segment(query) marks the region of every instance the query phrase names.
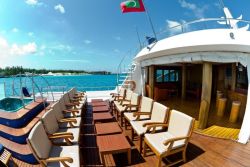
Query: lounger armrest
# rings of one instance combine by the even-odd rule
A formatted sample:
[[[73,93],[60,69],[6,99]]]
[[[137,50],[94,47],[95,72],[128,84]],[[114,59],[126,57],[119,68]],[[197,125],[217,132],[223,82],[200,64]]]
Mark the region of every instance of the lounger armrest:
[[[69,135],[73,136],[73,133],[69,132],[57,132],[59,133],[54,133],[49,136],[56,136]]]
[[[140,107],[138,105],[126,104],[125,104],[121,106],[126,106],[125,109],[125,111],[132,112],[132,106],[133,107],[137,108],[134,110],[133,111],[138,111],[138,107]]]
[[[138,107],[138,105],[128,104],[124,104],[121,106],[125,107],[123,106],[130,107]]]
[[[74,136],[69,134],[56,135],[52,134],[54,135],[49,136],[49,139],[53,140],[61,138],[64,138],[65,142],[66,140],[67,145],[73,145],[72,141],[74,138]]]
[[[58,161],[62,163],[64,167],[69,167],[66,163],[66,162],[71,163],[73,163],[73,159],[70,157],[52,157],[44,160],[41,160],[45,162],[45,164],[46,164],[50,162],[58,162]]]
[[[172,149],[173,147],[174,142],[181,140],[184,140],[189,138],[189,136],[185,136],[183,137],[178,137],[169,139],[163,142],[164,145],[169,147],[168,148],[168,149]]]
[[[111,93],[109,94],[113,97],[116,97],[120,95],[116,93]]]
[[[80,99],[81,98],[72,97],[74,98],[70,99],[73,103],[78,103]]]
[[[134,116],[147,115],[151,115],[151,113],[149,112],[134,112],[133,115]]]
[[[68,103],[64,105],[67,107],[74,107],[78,104],[72,103]]]
[[[62,119],[57,122],[62,123],[69,123],[70,125],[70,127],[74,127],[75,126],[73,125],[77,123],[77,120],[73,118],[64,118],[66,119]],[[74,123],[74,124],[73,124],[73,123]]]
[[[118,96],[114,96],[114,100],[117,101],[119,101],[123,99],[123,96],[117,95]]]
[[[143,124],[143,127],[147,127],[146,133],[155,133],[157,127],[158,129],[158,127],[167,128],[168,126],[168,124],[164,123],[150,122],[152,123],[147,123]]]
[[[133,116],[137,118],[134,120],[140,120],[140,116],[143,115],[149,115],[150,117],[151,113],[147,112],[134,112],[133,115]]]
[[[79,112],[78,110],[70,109],[66,109],[68,110],[63,110],[64,113],[72,113],[74,117],[76,117],[76,113],[80,113]]]

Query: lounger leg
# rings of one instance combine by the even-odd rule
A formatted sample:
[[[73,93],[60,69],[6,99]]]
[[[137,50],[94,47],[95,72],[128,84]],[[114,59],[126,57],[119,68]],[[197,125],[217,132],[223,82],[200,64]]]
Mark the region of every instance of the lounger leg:
[[[128,149],[127,155],[128,157],[128,165],[132,164],[131,163],[131,149]]]
[[[140,155],[142,152],[142,148],[143,136],[141,134],[139,137],[139,147]]]
[[[146,157],[147,144],[144,140],[143,154],[143,157]]]
[[[126,122],[124,122],[125,124],[125,130],[127,130],[127,120],[126,117],[124,121]]]
[[[161,163],[162,159],[161,157],[158,157],[157,167],[161,167]]]
[[[131,126],[131,139],[133,142],[134,138],[134,130]]]
[[[187,149],[183,150],[182,155],[184,163],[186,162],[186,150]]]
[[[123,117],[124,113],[122,111],[121,114],[121,119],[120,117],[121,121],[121,127],[123,127]]]

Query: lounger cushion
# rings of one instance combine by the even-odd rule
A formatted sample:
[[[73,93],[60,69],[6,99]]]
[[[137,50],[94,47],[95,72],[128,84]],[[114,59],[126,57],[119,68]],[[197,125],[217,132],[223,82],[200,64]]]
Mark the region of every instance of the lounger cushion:
[[[127,88],[126,93],[125,99],[127,100],[131,100],[131,98],[133,91],[132,91],[128,89]]]
[[[137,117],[133,115],[135,113],[131,112],[128,112],[124,113],[125,118],[129,121],[133,121],[136,120]],[[140,118],[140,120],[149,119],[150,118],[149,115],[141,115]]]
[[[54,146],[54,148],[53,146],[49,155],[50,158],[55,157],[69,157],[73,159],[73,163],[66,163],[71,167],[80,167],[79,149],[79,146]],[[64,166],[60,163],[58,162],[54,162],[52,163],[48,163],[47,166],[50,167],[62,167]]]
[[[115,106],[117,111],[119,112],[123,112],[125,110],[126,106],[118,105]]]
[[[130,123],[132,127],[137,134],[138,136],[139,134],[139,136],[144,134],[146,132],[147,128],[148,127],[143,127],[144,122],[145,123],[152,122],[152,120],[144,120],[142,121],[130,121]]]
[[[43,122],[46,129],[49,134],[51,134],[63,132],[69,132],[73,133],[74,139],[73,138],[72,142],[77,143],[78,143],[79,140],[80,130],[79,128],[71,128],[65,129],[67,128],[59,129],[59,127],[58,123],[54,114],[54,111],[52,110],[47,111],[45,114],[44,114],[42,118],[42,122]],[[59,138],[61,139],[52,140],[55,142],[65,142],[63,138]]]
[[[164,122],[166,118],[167,114],[167,107],[157,102],[154,102],[152,111],[151,120],[154,122]]]
[[[138,105],[139,101],[139,95],[136,93],[132,93],[131,102],[132,105]]]
[[[28,137],[28,139],[37,155],[40,159],[45,159],[49,157],[50,150],[52,146],[52,144],[50,140],[48,138],[44,128],[41,122],[39,121],[33,128],[30,133]]]
[[[58,121],[64,118],[64,116],[62,112],[62,109],[60,105],[60,99],[59,101],[53,104],[52,107],[55,113],[56,118]]]
[[[187,136],[189,132],[191,127],[192,121],[193,118],[181,112],[175,110],[171,110],[170,119],[169,121],[168,132],[174,136],[179,137]]]
[[[165,152],[166,151],[167,151],[169,145],[165,146],[164,143],[167,139],[170,139],[176,137],[171,134],[167,132],[160,132],[162,133],[146,134],[145,133],[145,138],[150,144],[151,145],[153,146],[158,153],[159,154],[161,154]],[[184,143],[181,141],[175,141],[173,145],[173,149],[174,149],[184,146]]]
[[[141,107],[140,111],[143,112],[151,112],[152,105],[153,101],[151,98],[145,97],[143,95],[141,102]]]
[[[48,111],[43,115],[42,120],[43,123],[47,132],[50,134],[52,134],[58,131],[59,130],[59,126],[57,120],[55,116],[54,111],[53,109],[52,109]]]

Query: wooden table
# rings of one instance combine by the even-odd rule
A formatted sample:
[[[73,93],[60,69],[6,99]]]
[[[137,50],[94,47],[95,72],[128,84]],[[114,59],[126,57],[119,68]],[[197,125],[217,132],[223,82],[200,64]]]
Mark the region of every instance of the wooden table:
[[[99,121],[102,122],[100,121],[105,121],[113,119],[113,116],[108,112],[103,112],[101,113],[93,113],[93,119],[94,123]]]
[[[109,106],[96,106],[98,107],[93,107],[92,109],[93,113],[104,112],[108,112],[109,110]]]
[[[107,101],[103,101],[99,102],[91,102],[91,104],[93,107],[102,106],[109,106],[109,102]]]
[[[99,135],[115,134],[123,132],[122,131],[122,130],[117,122],[112,122],[108,123],[103,123],[95,124],[96,134]]]
[[[131,147],[126,138],[123,134],[115,134],[111,135],[97,136],[97,146],[98,146],[101,159],[102,162],[105,167],[105,162],[104,155],[107,154],[114,154],[123,152],[127,152],[128,160],[128,164],[132,163],[131,162]]]

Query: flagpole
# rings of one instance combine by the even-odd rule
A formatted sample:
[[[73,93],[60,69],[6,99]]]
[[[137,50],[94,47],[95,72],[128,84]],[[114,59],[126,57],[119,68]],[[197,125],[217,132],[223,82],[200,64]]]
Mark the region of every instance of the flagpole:
[[[150,16],[147,9],[145,5],[144,6],[146,15],[147,15],[148,20],[150,24],[152,30],[155,38],[157,42],[157,38],[155,30]],[[143,1],[143,0],[142,1],[143,3],[144,4],[145,4]]]
[[[135,26],[136,31],[138,40],[140,45],[140,49],[142,49],[142,46],[141,41],[139,35],[137,26]]]

